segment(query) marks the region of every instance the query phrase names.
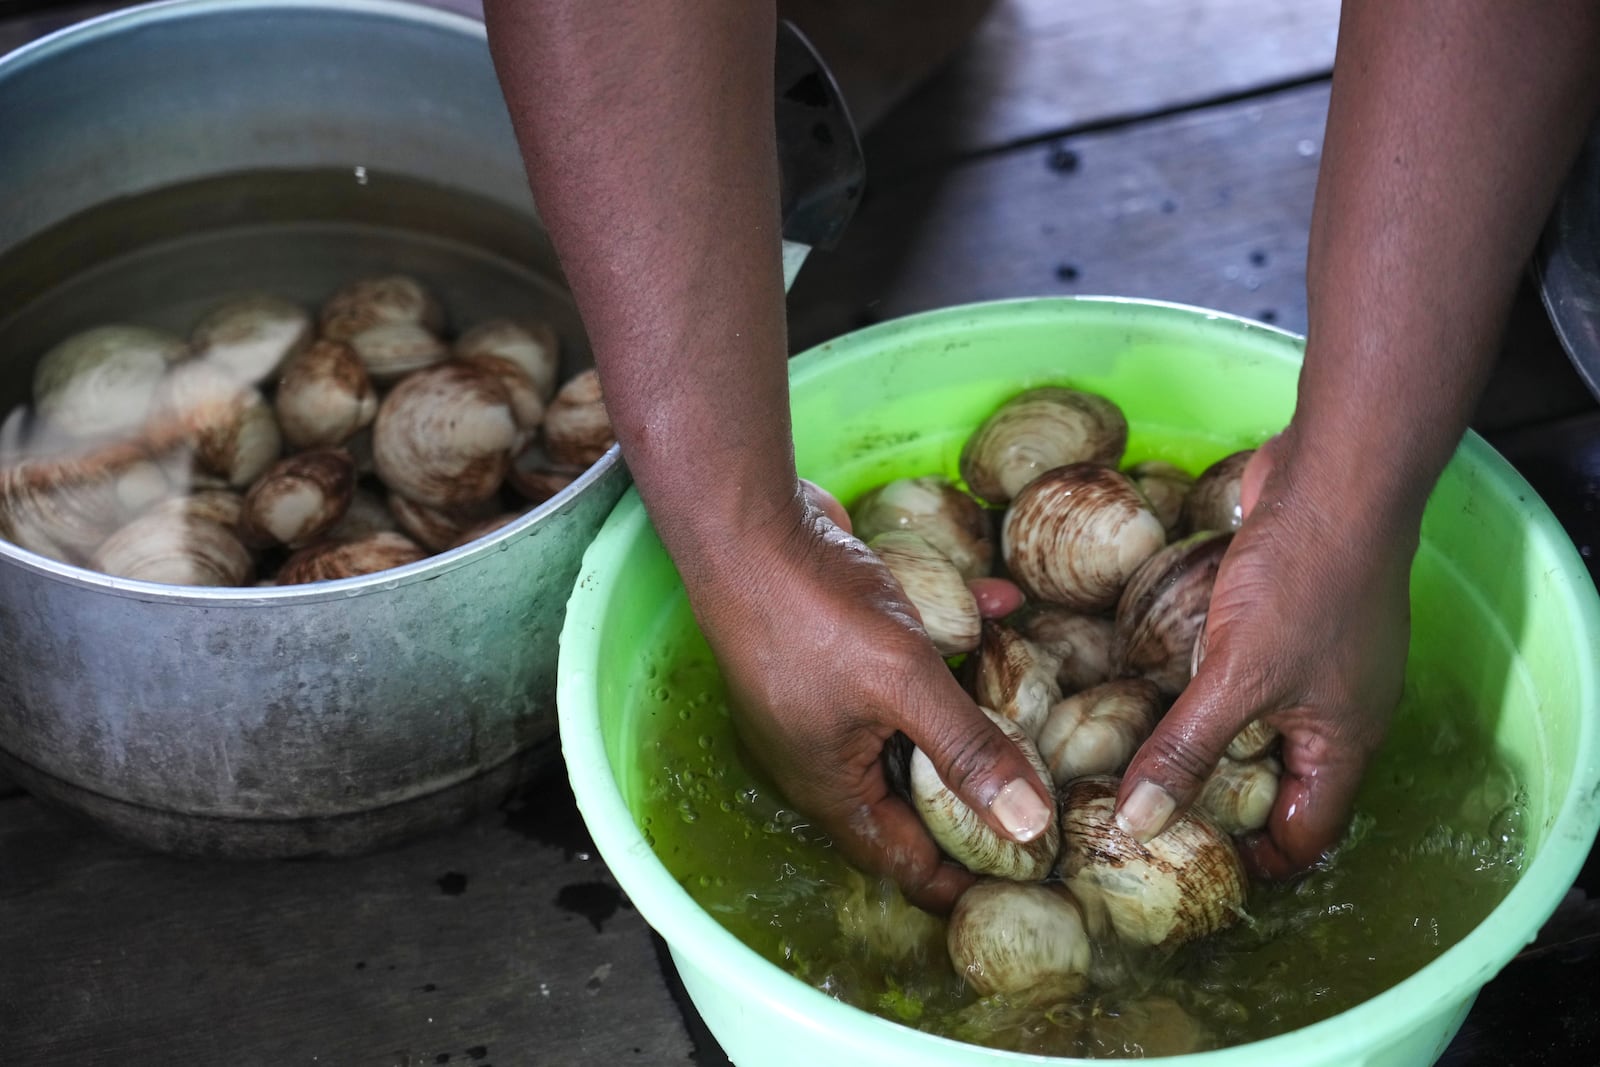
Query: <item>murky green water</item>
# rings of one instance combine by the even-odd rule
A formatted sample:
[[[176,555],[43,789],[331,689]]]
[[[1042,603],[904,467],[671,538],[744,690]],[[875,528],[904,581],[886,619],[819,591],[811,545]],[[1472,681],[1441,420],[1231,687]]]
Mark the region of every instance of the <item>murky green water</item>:
[[[713,660],[684,608],[650,663],[652,710],[641,718],[636,816],[663,861],[696,900],[742,941],[801,979],[840,1000],[923,1030],[1002,1048],[1054,1055],[1108,1056],[1155,1055],[1249,1042],[1315,1022],[1361,1002],[1415,972],[1465,935],[1504,897],[1522,867],[1522,817],[1516,781],[1485,740],[1438,721],[1410,692],[1398,711],[1388,744],[1368,773],[1350,836],[1329,865],[1291,886],[1253,887],[1248,922],[1166,959],[1101,960],[1119,975],[1111,986],[1027,1005],[976,997],[953,972],[944,951],[942,923],[911,908],[891,889],[854,871],[740,754],[729,720],[726,695]]]

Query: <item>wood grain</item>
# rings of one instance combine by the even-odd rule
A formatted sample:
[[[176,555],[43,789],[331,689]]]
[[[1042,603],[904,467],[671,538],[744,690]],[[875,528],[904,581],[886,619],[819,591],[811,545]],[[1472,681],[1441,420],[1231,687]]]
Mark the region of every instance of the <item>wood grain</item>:
[[[1304,330],[1306,242],[1328,100],[1326,86],[1316,84],[1230,105],[1019,149],[917,177],[889,191],[869,186],[864,204],[836,251],[814,254],[799,276],[791,302],[791,339],[796,350],[819,343],[859,325],[954,303],[1031,295],[1094,294],[1146,297],[1205,306]]]
[[[993,149],[1054,133],[1260,90],[1268,86],[1326,75],[1332,67],[1340,0],[1071,0],[1002,0],[962,51],[916,95],[915,104],[890,117],[867,144],[871,181],[880,184],[935,161]]]
[[[687,1060],[692,1044],[657,963],[649,929],[622,896],[585,834],[558,775],[513,810],[392,853],[338,862],[228,864],[173,860],[125,848],[27,798],[0,802],[0,1012],[5,1062],[142,1067],[155,1064],[312,1065],[399,1067],[426,1064],[660,1064]]]

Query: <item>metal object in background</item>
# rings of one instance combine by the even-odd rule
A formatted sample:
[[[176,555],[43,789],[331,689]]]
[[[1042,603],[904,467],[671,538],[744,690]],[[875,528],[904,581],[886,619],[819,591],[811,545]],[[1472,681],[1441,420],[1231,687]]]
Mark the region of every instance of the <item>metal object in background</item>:
[[[337,855],[371,850],[457,822],[495,803],[554,751],[557,639],[582,553],[629,481],[615,447],[565,492],[506,527],[468,546],[392,571],[321,585],[257,589],[184,589],[116,579],[53,562],[0,541],[0,768],[37,795],[79,810],[117,834],[165,851],[237,856]],[[25,47],[0,61],[0,143],[8,195],[0,200],[0,254],[96,205],[214,176],[272,168],[366,167],[463,191],[534,217],[525,174],[479,22],[392,0],[171,0],[96,19]],[[813,135],[802,163],[785,154],[786,249],[834,240],[859,194],[859,147],[825,70],[797,35],[788,35],[778,90],[835,137],[833,154]],[[826,89],[824,104],[787,95],[802,83]],[[856,183],[812,188],[817,176],[852,174]]]
[[[1567,179],[1541,239],[1536,261],[1542,297],[1552,325],[1574,365],[1594,396],[1600,400],[1600,124],[1589,135],[1577,162]]]

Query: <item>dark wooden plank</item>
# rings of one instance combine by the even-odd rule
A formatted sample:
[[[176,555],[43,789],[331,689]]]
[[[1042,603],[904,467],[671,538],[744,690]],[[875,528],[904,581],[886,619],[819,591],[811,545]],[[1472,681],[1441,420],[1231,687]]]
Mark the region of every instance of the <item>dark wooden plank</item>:
[[[873,181],[881,181],[940,158],[963,155],[1074,128],[1254,91],[1263,87],[1323,75],[1332,69],[1340,0],[1118,0],[1000,0],[965,48],[915,97],[915,103],[888,118],[867,145]]]
[[[863,323],[960,302],[1040,294],[1109,294],[1179,301],[1265,319],[1299,331],[1305,326],[1304,266],[1308,228],[1327,106],[1327,88],[1317,84],[1246,102],[1016,150],[929,174],[887,190],[869,185],[865,203],[836,251],[816,254],[801,272],[792,300],[791,335],[796,348],[818,343]]]
[[[234,864],[165,859],[114,843],[28,799],[0,802],[0,982],[0,1030],[5,1062],[156,1067],[171,1064],[334,1064],[340,1067],[406,1067],[447,1061],[468,1064],[655,1064],[686,1061],[693,1047],[658,966],[651,933],[619,891],[584,832],[563,780],[555,775],[512,810],[388,854],[335,862]]]

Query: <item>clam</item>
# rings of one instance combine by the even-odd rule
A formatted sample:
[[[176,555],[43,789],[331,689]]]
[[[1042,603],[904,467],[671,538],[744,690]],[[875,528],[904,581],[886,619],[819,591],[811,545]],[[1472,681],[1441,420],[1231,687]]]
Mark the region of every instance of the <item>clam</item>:
[[[952,909],[947,930],[947,947],[953,967],[980,996],[1029,994],[1043,986],[1057,993],[1083,987],[1093,958],[1081,908],[1069,892],[1059,885],[1031,885],[1001,880],[980,880],[964,892]]]
[[[149,436],[159,450],[180,443],[190,451],[198,471],[219,477],[229,485],[241,488],[252,484],[281,454],[282,436],[272,410],[257,388],[237,380],[229,371],[206,363],[192,361],[173,368],[157,391]]]
[[[457,359],[485,355],[507,359],[519,366],[536,385],[541,401],[548,401],[554,396],[558,379],[560,350],[559,336],[549,324],[541,321],[520,323],[505,319],[497,319],[479,323],[460,335],[452,348]]]
[[[1118,780],[1107,775],[1077,778],[1062,790],[1062,844],[1058,873],[1084,909],[1087,928],[1095,939],[1112,933],[1122,944],[1168,949],[1215,933],[1234,923],[1242,913],[1247,889],[1244,869],[1231,840],[1204,813],[1191,809],[1145,846],[1118,828],[1113,817]]]
[[[1114,466],[1123,457],[1128,431],[1126,420],[1116,405],[1103,397],[1064,387],[1049,386],[1027,390],[1004,403],[967,439],[960,457],[960,474],[971,492],[991,505],[1002,505],[1013,499],[1028,483],[1047,470],[1080,462]]]
[[[1202,793],[1195,803],[1210,816],[1220,829],[1229,834],[1239,834],[1261,829],[1266,825],[1277,795],[1281,772],[1280,764],[1269,758],[1246,761],[1240,761],[1224,757],[1203,784]]]
[[[498,512],[499,503],[492,497],[456,510],[449,511],[428,507],[410,500],[402,494],[389,493],[388,508],[401,530],[428,549],[441,551],[457,543],[464,532],[478,525]]]
[[[259,547],[282,545],[297,548],[323,537],[340,519],[351,501],[355,484],[355,465],[349,454],[339,449],[320,449],[297,453],[276,463],[261,476],[245,495],[239,530],[246,543]]]
[[[947,556],[968,581],[991,574],[994,550],[989,513],[973,498],[940,476],[898,479],[872,490],[857,501],[850,513],[855,536],[865,541],[892,529],[913,532]]]
[[[470,366],[453,361],[419,371],[403,379],[383,401],[374,424],[373,449],[378,475],[388,488],[426,506],[446,511],[468,507],[494,496],[505,477],[518,433],[505,389],[496,378]]]
[[[178,514],[193,519],[204,519],[236,531],[244,511],[244,496],[236,491],[221,489],[204,489],[179,496],[169,497],[155,504],[147,514],[162,513]]]
[[[1099,616],[1082,614],[1060,606],[1040,603],[1033,605],[1016,616],[1015,624],[1021,633],[1044,651],[1058,660],[1057,681],[1063,694],[1069,694],[1101,684],[1114,676],[1113,658],[1114,626],[1112,620]]]
[[[479,354],[470,356],[458,357],[458,361],[486,372],[500,380],[507,392],[518,429],[530,438],[539,428],[544,418],[545,404],[533,379],[514,360],[491,354]]]
[[[275,577],[279,585],[301,584],[342,579],[373,573],[415,562],[428,556],[426,550],[400,533],[389,531],[375,533],[349,541],[323,541],[299,550],[285,561]]]
[[[1234,531],[1242,524],[1241,483],[1244,470],[1255,450],[1246,450],[1233,453],[1215,462],[1201,473],[1185,498],[1181,524],[1183,529],[1192,532],[1206,530]]]
[[[1058,788],[1081,776],[1120,774],[1143,742],[1148,738],[1163,710],[1162,695],[1154,683],[1143,679],[1122,679],[1108,682],[1065,698],[1052,706],[1037,737],[1039,751]]]
[[[1148,559],[1130,579],[1118,603],[1115,626],[1114,660],[1120,674],[1143,676],[1155,682],[1167,696],[1177,696],[1190,679],[1193,651],[1209,607],[1212,586],[1233,535],[1216,531],[1202,531],[1165,547]]]
[[[229,371],[237,380],[259,386],[273,377],[289,358],[306,346],[312,338],[311,316],[297,304],[270,294],[249,294],[229,300],[207,313],[191,330],[190,343],[198,358]]]
[[[897,529],[880,534],[867,543],[867,547],[879,557],[894,576],[919,616],[928,635],[941,655],[950,656],[972,651],[978,647],[981,620],[976,600],[959,571],[946,556],[916,534]]]
[[[398,531],[398,523],[382,496],[372,490],[358,486],[354,491],[345,513],[325,535],[324,540],[333,541],[346,541],[359,539],[374,533]]]
[[[101,544],[91,559],[91,567],[109,575],[152,582],[188,586],[238,587],[248,584],[254,564],[247,548],[232,529],[212,519],[178,509],[160,509],[139,517],[114,532]]]
[[[549,457],[558,464],[587,467],[597,461],[616,441],[604,404],[598,374],[591,368],[575,376],[562,386],[546,410],[543,431],[544,448]]]
[[[79,563],[118,527],[172,491],[165,473],[137,443],[118,442],[63,456],[20,459],[0,469],[0,534],[25,549],[65,562]]]
[[[1117,470],[1093,464],[1080,463],[1051,469],[1028,484],[1011,503],[1002,525],[1002,550],[1009,573],[1031,598],[1060,604],[1081,612],[1101,612],[1116,604],[1125,584],[1142,563],[1166,544],[1166,534],[1159,520],[1132,482]]]
[[[146,419],[157,390],[170,367],[190,354],[182,339],[161,331],[133,325],[105,325],[74,334],[47,351],[36,366],[33,378],[34,406],[40,417],[55,431],[77,438],[124,433],[137,429]]]
[[[450,355],[447,346],[432,332],[420,324],[411,322],[380,322],[349,337],[347,342],[371,378],[376,382],[384,384],[392,383],[415,371],[443,362]]]
[[[1128,467],[1125,472],[1142,492],[1161,521],[1169,536],[1174,536],[1180,528],[1183,503],[1195,480],[1193,476],[1172,464],[1157,460],[1149,460]]]
[[[969,660],[970,686],[973,697],[977,703],[1018,724],[1029,739],[1037,738],[1051,707],[1062,695],[1057,680],[1058,660],[1037,644],[1029,640],[1004,620],[983,620],[977,654]]]
[[[1058,820],[1052,819],[1044,832],[1024,844],[998,834],[941,780],[930,759],[919,747],[911,753],[909,780],[912,802],[930,833],[946,853],[975,873],[1018,881],[1037,881],[1044,878],[1054,865],[1059,843]],[[1055,796],[1049,775],[1035,748],[1019,726],[987,708],[980,709],[1007,735],[1032,765],[1046,795]]]
[[[364,366],[348,343],[321,339],[288,361],[279,380],[275,398],[277,415],[284,437],[292,447],[303,449],[341,445],[375,419],[379,400]]]
[[[586,468],[575,465],[554,463],[546,453],[541,443],[534,441],[525,446],[513,460],[507,476],[508,483],[516,492],[535,505],[541,504],[563,490],[580,476]]]
[[[404,275],[394,275],[360,279],[342,287],[327,300],[320,311],[319,324],[321,336],[333,340],[348,341],[363,331],[382,323],[401,323],[418,325],[435,334],[443,327],[443,314],[440,305],[418,280]]]
[[[1259,759],[1266,755],[1281,736],[1276,728],[1261,720],[1254,720],[1241,729],[1228,746],[1226,753],[1229,758],[1240,761],[1250,761]]]

